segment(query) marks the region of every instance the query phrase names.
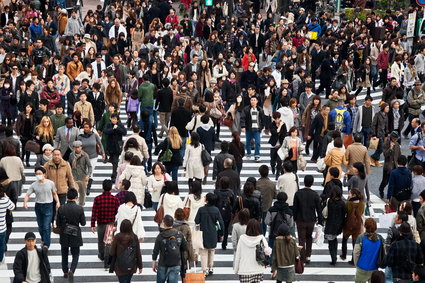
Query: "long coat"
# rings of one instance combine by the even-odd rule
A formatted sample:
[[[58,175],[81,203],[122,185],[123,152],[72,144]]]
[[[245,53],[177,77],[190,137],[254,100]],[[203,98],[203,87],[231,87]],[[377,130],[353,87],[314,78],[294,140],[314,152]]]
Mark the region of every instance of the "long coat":
[[[186,178],[194,178],[203,179],[204,177],[204,167],[202,163],[201,154],[201,153],[203,149],[203,145],[200,144],[199,146],[195,148],[194,146],[190,145],[187,146],[185,152],[183,164],[183,167],[186,168]]]
[[[324,160],[325,164],[331,168],[331,167],[335,167],[339,169],[339,176],[338,178],[340,179],[342,175],[342,166],[340,165],[347,165],[348,163],[346,159],[344,151],[340,148],[332,148],[326,156]],[[328,171],[325,183],[326,183],[331,180],[330,179],[330,175]]]
[[[328,217],[326,221],[325,230],[325,234],[334,235],[338,235],[342,233],[343,225],[344,227],[345,215],[345,204],[343,200],[337,200],[329,199],[327,203],[328,211]]]
[[[73,201],[68,201],[67,203],[59,208],[56,221],[56,225],[60,228],[60,243],[62,247],[79,247],[83,245],[80,224],[85,227],[86,223],[86,219],[83,207],[78,205]],[[68,235],[64,233],[64,229],[68,224],[78,226],[78,236]]]
[[[224,229],[224,225],[219,209],[215,206],[207,204],[199,209],[195,219],[195,223],[200,225],[200,229],[203,233],[203,244],[205,249],[215,249],[217,244],[217,237],[216,222],[219,222],[220,229]]]

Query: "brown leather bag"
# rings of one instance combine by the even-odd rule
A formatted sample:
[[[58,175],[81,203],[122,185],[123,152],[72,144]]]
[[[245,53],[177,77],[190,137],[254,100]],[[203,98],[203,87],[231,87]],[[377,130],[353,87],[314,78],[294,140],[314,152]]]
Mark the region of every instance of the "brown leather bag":
[[[190,199],[188,198],[183,209],[184,211],[184,216],[185,214],[184,220],[188,220],[188,219],[190,215]],[[189,201],[189,206],[187,206],[187,205]]]
[[[35,141],[32,140],[28,140],[25,145],[25,151],[34,152],[32,153],[39,154],[40,152],[40,144],[39,144]]]
[[[304,270],[304,263],[301,259],[297,258],[296,257],[295,266],[295,273],[299,274],[303,274]]]
[[[154,222],[158,223],[156,224],[161,224],[162,221],[164,217],[164,209],[163,204],[165,196],[165,193],[162,199],[159,207],[156,213],[154,218]]]

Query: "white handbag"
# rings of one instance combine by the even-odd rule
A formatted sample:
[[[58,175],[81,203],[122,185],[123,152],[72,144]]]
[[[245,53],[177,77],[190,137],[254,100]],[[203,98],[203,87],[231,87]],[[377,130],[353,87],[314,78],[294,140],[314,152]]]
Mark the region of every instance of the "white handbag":
[[[286,157],[288,157],[288,149],[283,147],[284,146],[280,147],[278,151],[277,152],[277,153],[279,157],[282,161],[285,160]]]
[[[317,165],[317,170],[318,172],[322,172],[326,169],[326,165],[324,161],[324,158],[320,158],[317,160],[316,167]]]

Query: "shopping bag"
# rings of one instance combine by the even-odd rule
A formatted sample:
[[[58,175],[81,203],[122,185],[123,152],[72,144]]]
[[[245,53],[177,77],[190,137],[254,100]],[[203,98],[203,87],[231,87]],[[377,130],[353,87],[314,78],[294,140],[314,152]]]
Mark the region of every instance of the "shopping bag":
[[[393,213],[388,213],[380,215],[379,218],[379,222],[380,228],[388,228],[392,226],[394,222],[394,218],[396,214],[396,212],[391,212]]]
[[[112,224],[107,224],[105,231],[103,242],[108,245],[110,245],[112,243],[114,235],[114,225]]]
[[[370,140],[369,145],[369,149],[377,150],[376,149],[378,148],[379,142],[379,138],[376,137],[372,137]]]
[[[299,155],[297,161],[297,167],[298,169],[303,171],[305,170],[307,165],[307,161],[305,159],[303,155]]]
[[[324,242],[324,239],[323,226],[319,225],[317,225],[313,241],[315,243],[319,246],[322,246]]]
[[[326,165],[324,161],[324,158],[320,158],[317,160],[316,167],[317,165],[317,170],[318,172],[322,172],[326,169]]]
[[[288,149],[283,147],[279,147],[281,148],[277,151],[277,153],[279,157],[282,161],[286,159],[288,156]]]
[[[204,248],[203,243],[203,232],[199,230],[199,226],[197,225],[193,231],[192,229],[192,245],[193,249],[202,249]]]
[[[186,271],[184,281],[186,283],[201,283],[205,282],[205,276],[201,269],[198,271],[196,267],[196,262],[194,262],[194,267]],[[188,265],[189,267],[189,264]]]

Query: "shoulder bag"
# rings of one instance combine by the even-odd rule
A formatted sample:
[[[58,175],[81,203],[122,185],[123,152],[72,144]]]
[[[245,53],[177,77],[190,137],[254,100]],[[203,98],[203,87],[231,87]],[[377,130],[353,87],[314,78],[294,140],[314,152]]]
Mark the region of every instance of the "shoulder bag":
[[[162,222],[164,215],[164,209],[163,205],[164,199],[166,195],[167,194],[164,194],[161,201],[160,205],[156,213],[154,218],[154,222],[157,222],[155,223],[160,224]]]
[[[208,166],[211,162],[212,164],[212,159],[210,154],[209,153],[202,144],[202,148],[201,157],[202,163],[204,167]]]
[[[188,219],[190,215],[191,207],[190,209],[191,202],[189,198],[189,195],[188,198],[186,201],[184,208],[183,207],[184,213],[184,220],[188,220]]]
[[[173,154],[172,150],[170,148],[170,142],[168,138],[167,139],[167,147],[165,151],[163,151],[163,152],[159,158],[158,157],[159,161],[163,162],[170,162],[172,160]]]
[[[28,140],[25,145],[25,151],[29,151],[35,153],[35,154],[39,154],[40,152],[40,144],[33,140]]]

